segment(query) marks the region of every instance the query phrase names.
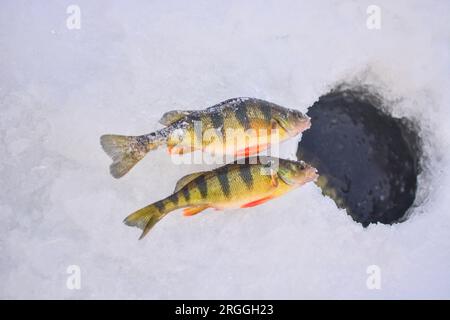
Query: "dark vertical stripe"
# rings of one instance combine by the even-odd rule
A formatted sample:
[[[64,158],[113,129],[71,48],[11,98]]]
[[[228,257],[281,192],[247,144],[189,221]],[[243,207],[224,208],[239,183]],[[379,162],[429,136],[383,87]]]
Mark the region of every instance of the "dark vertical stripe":
[[[174,194],[170,196],[169,200],[176,206],[178,203],[179,199],[178,197],[178,193],[174,193]]]
[[[187,187],[183,187],[182,190],[181,189],[183,195],[187,202],[188,201],[190,200],[190,193]]]
[[[222,191],[225,195],[227,197],[231,196],[230,195],[230,186],[228,176],[228,168],[226,165],[217,176],[218,179],[220,183]]]
[[[194,139],[196,139],[192,142],[195,144],[195,142],[199,143],[200,145],[202,144],[203,134],[203,130],[204,130],[203,126],[203,122],[200,116],[201,115],[195,114],[190,117],[192,121],[193,125],[194,133]]]
[[[253,178],[251,172],[251,166],[245,165],[240,165],[239,170],[239,174],[242,179],[246,185],[247,187],[247,189],[251,189],[253,186]]]
[[[240,105],[237,109],[235,115],[240,124],[244,127],[245,131],[246,130],[250,129],[250,122],[248,116],[248,110],[247,106],[245,102],[244,102],[240,104]]]
[[[265,105],[260,105],[260,109],[266,122],[269,123],[272,119],[272,109],[270,105],[264,104]]]
[[[160,213],[163,213],[165,209],[165,205],[164,205],[163,201],[159,201],[154,204],[157,209],[158,209]]]
[[[222,140],[222,143],[225,143],[225,136],[224,117],[223,110],[219,110],[221,111],[216,111],[210,114],[211,121],[216,134],[219,139]]]
[[[195,180],[196,185],[200,192],[202,198],[206,198],[207,196],[207,192],[208,192],[207,188],[207,184],[204,176],[200,176],[196,179]]]
[[[211,119],[213,126],[216,129],[220,129],[222,133],[223,132],[224,126],[224,120],[222,112],[222,109],[221,111],[217,111],[210,114]]]

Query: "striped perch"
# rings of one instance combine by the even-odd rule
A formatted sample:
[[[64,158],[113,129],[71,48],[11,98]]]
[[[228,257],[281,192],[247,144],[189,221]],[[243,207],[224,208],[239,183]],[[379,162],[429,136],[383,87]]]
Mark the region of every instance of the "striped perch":
[[[160,121],[165,127],[155,132],[139,136],[103,135],[100,140],[103,148],[113,161],[110,167],[111,174],[116,178],[122,177],[139,161],[150,151],[165,145],[171,154],[181,154],[199,150],[214,154],[241,156],[247,156],[256,154],[268,148],[271,142],[280,142],[296,135],[310,127],[310,119],[297,110],[285,108],[267,101],[251,98],[234,98],[203,110],[184,111],[178,110],[168,112],[164,114]],[[276,140],[272,139],[272,134],[277,134]],[[264,134],[265,138],[261,138],[260,133]],[[243,135],[247,138],[239,140]]]
[[[145,207],[128,216],[123,222],[130,226],[135,226],[143,230],[140,239],[144,237],[154,225],[170,212],[184,207],[184,215],[192,216],[208,208],[214,208],[218,210],[253,207],[280,196],[293,189],[317,178],[316,169],[301,161],[300,162],[266,157],[253,157],[245,159],[246,162],[242,164],[235,162],[211,171],[199,172],[188,175],[180,179],[177,183],[173,194],[163,199]]]

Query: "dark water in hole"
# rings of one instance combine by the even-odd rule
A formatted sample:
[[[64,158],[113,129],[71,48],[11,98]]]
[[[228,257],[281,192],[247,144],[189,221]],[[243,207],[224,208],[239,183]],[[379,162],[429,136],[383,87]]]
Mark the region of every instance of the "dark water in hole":
[[[363,89],[335,90],[323,96],[309,109],[308,114],[312,119],[312,127],[304,133],[298,148],[297,157],[314,165],[319,171],[320,177],[317,183],[322,189],[323,194],[331,197],[339,207],[346,208],[349,215],[364,226],[378,222],[389,224],[404,220],[407,209],[414,203],[417,187],[417,176],[420,171],[419,163],[420,153],[420,140],[411,123],[405,119],[394,118],[381,110],[382,100]]]

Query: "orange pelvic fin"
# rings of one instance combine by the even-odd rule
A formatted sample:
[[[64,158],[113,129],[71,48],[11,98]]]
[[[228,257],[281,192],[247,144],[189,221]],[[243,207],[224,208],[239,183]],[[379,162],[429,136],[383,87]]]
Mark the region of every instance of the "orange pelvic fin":
[[[268,196],[248,203],[241,206],[241,208],[247,208],[256,206],[264,203],[272,199],[274,197],[272,196]]]
[[[197,207],[193,207],[185,208],[183,211],[183,215],[186,216],[192,216],[199,213],[204,210],[208,208],[208,206],[199,206]]]
[[[169,154],[172,155],[176,154],[181,155],[184,153],[184,149],[179,147],[172,146],[168,146],[168,148],[167,149]]]
[[[182,155],[193,151],[196,149],[193,147],[186,146],[180,145],[167,145],[167,150],[170,155],[175,155],[173,154]]]

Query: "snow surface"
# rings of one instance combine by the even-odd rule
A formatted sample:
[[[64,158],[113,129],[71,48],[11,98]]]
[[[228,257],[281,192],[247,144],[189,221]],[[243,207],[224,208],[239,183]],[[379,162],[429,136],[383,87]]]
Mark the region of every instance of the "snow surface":
[[[440,1],[210,1],[0,1],[0,213],[0,298],[11,298],[431,298],[450,298],[450,112],[449,1]],[[188,219],[176,211],[160,222],[143,241],[138,241],[139,231],[122,224],[125,215],[170,193],[179,177],[203,167],[173,164],[162,149],[151,153],[124,178],[115,181],[107,172],[110,161],[98,143],[101,133],[143,134],[158,128],[157,119],[169,109],[200,109],[232,97],[245,96],[261,98],[305,112],[318,97],[343,81],[371,85],[393,103],[392,114],[415,119],[421,125],[425,152],[417,202],[408,221],[394,226],[376,225],[363,229],[311,184],[259,207],[222,213],[210,210]],[[367,5],[380,5],[383,20],[380,31],[366,28]],[[81,30],[69,30],[66,26],[68,4],[78,4],[81,10]],[[81,290],[69,290],[66,286],[68,265],[78,265],[81,270]],[[366,267],[376,264],[381,270],[381,290],[368,290]],[[282,145],[285,154],[295,153],[296,140]]]

